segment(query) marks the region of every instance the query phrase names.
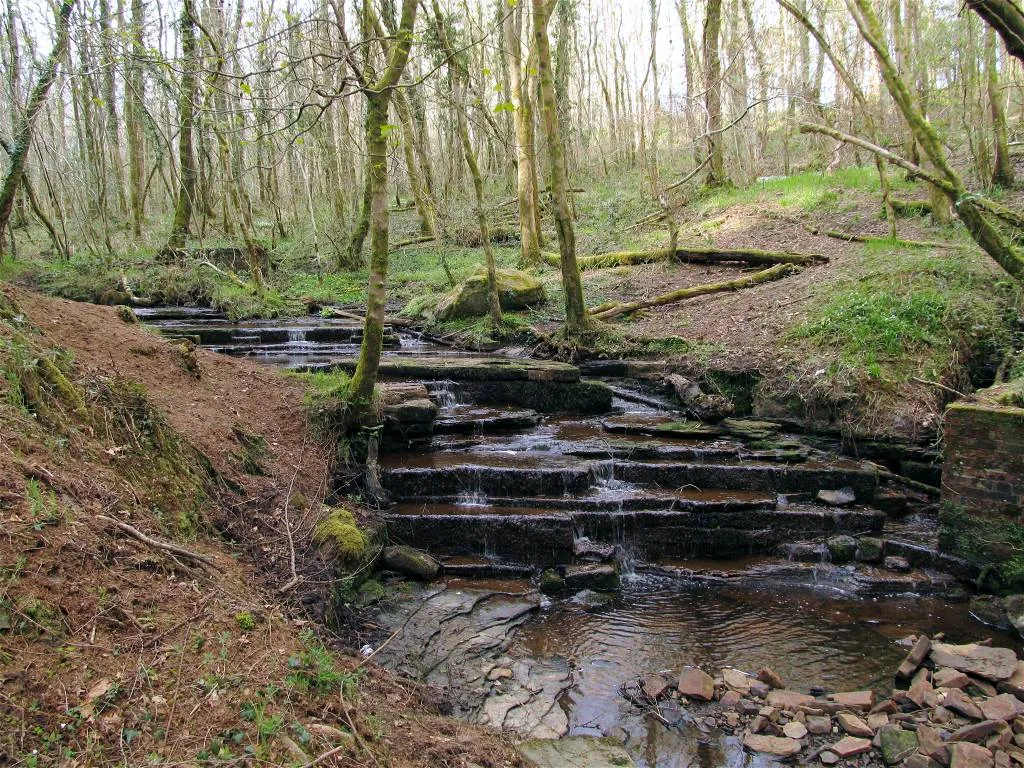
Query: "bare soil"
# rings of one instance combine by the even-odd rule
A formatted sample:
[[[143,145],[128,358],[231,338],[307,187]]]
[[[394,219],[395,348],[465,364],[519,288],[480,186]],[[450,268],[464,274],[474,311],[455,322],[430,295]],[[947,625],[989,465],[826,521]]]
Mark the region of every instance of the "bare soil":
[[[327,491],[331,451],[308,428],[302,406],[302,384],[243,360],[187,349],[120,320],[113,310],[3,288],[24,312],[27,324],[0,323],[0,369],[12,370],[16,343],[42,356],[56,346],[72,353],[68,378],[85,397],[90,414],[56,406],[38,413],[21,405],[16,377],[0,378],[0,669],[0,765],[240,765],[511,766],[520,760],[500,735],[444,718],[442,693],[400,679],[344,653],[324,653],[321,645],[352,647],[364,639],[351,631],[336,636],[323,626],[336,576],[332,565],[309,541]],[[93,394],[114,380],[132,380],[144,386],[152,422],[166,422],[183,455],[199,449],[216,473],[208,478],[195,462],[176,463],[146,447],[152,425],[131,424],[125,440],[113,445],[98,417],[121,412],[100,409]],[[217,564],[214,568],[135,540],[99,516],[124,522],[158,542],[172,542]],[[259,457],[263,474],[247,474],[239,434],[263,436],[269,449]],[[202,511],[195,529],[179,528],[172,522],[193,505]],[[179,475],[154,481],[165,458]],[[279,592],[293,577],[292,552],[300,586]]]

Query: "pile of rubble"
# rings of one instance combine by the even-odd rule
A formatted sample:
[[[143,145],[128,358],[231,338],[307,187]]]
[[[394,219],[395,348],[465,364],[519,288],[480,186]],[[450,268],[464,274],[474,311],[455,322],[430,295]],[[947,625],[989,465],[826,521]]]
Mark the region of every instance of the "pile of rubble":
[[[885,698],[869,690],[814,696],[786,689],[781,677],[767,667],[754,676],[733,668],[722,669],[716,679],[697,667],[685,667],[674,684],[657,675],[645,677],[627,696],[635,703],[647,703],[656,715],[661,702],[687,706],[697,715],[699,724],[742,735],[743,745],[752,751],[807,763],[903,766],[907,768],[1009,768],[1014,764],[1024,767],[1024,664],[1011,649],[991,647],[985,643],[958,645],[944,643],[941,634],[934,639],[924,636],[904,640],[910,651],[896,673],[897,687]]]

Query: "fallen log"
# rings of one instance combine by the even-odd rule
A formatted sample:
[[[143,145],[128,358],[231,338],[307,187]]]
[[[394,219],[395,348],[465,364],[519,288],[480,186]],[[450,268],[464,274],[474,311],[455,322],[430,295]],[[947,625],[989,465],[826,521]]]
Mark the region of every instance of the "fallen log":
[[[389,251],[392,252],[399,250],[403,248],[418,244],[427,243],[435,240],[436,239],[434,235],[420,235],[397,243],[390,246]]]
[[[897,216],[912,217],[920,217],[932,213],[932,204],[930,200],[916,199],[906,199],[891,197],[890,195],[889,201],[893,209]]]
[[[690,246],[682,246],[675,248],[674,259],[684,263],[717,263],[736,262],[755,265],[790,264],[803,266],[827,262],[828,257],[818,254],[802,254],[746,248],[721,249],[708,247]],[[576,262],[581,270],[595,269],[667,261],[673,256],[672,249],[655,249],[648,251],[625,251],[579,257]],[[557,267],[560,263],[558,254],[545,252],[542,255],[546,263]]]
[[[853,234],[836,230],[824,229],[796,218],[769,212],[764,214],[770,218],[784,221],[801,226],[811,234],[828,237],[844,241],[868,244],[888,244],[901,247],[918,248],[958,249],[965,248],[963,244],[912,240]]]
[[[774,265],[764,270],[730,281],[700,285],[681,289],[649,299],[618,304],[609,307],[603,305],[590,313],[596,319],[605,320],[646,308],[670,304],[700,296],[722,292],[739,290],[775,280],[801,271],[799,265],[788,263]]]

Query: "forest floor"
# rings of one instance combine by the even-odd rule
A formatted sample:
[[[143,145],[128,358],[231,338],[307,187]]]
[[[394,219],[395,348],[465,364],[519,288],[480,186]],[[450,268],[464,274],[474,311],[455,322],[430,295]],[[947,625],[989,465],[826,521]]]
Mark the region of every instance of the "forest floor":
[[[969,239],[961,226],[935,227],[927,216],[898,220],[900,238],[946,243],[950,248],[912,248],[888,241],[874,169],[848,168],[831,174],[807,173],[698,194],[677,207],[681,246],[745,247],[822,254],[830,260],[786,278],[733,293],[720,293],[617,318],[606,326],[606,343],[592,355],[660,358],[702,376],[707,372],[752,377],[782,412],[824,414],[849,434],[918,438],[934,436],[947,401],[991,381],[997,372],[1024,374],[1024,364],[1006,355],[1021,343],[1024,302],[1020,291]],[[365,298],[367,269],[333,271],[332,254],[343,240],[324,223],[317,238],[299,231],[275,245],[278,266],[262,301],[205,268],[156,264],[143,252],[118,260],[82,253],[66,264],[28,256],[6,276],[66,298],[96,300],[126,272],[139,295],[157,294],[170,303],[212,303],[236,317],[301,313],[325,303],[360,308]],[[665,226],[649,220],[652,207],[636,173],[592,182],[576,196],[578,255],[658,248],[668,243]],[[431,243],[396,248],[391,255],[388,290],[391,310],[415,313],[451,287],[445,266],[457,282],[481,267],[483,257],[470,210],[448,211],[449,240],[443,248]],[[583,278],[587,306],[648,298],[680,288],[735,278],[749,271],[733,265],[705,265],[662,262],[585,271]],[[535,310],[507,315],[505,333],[523,346],[555,330],[563,320],[561,280],[557,268],[545,266],[535,271],[548,290],[549,301]],[[500,204],[492,212],[499,266],[515,267],[518,259],[514,206]],[[429,324],[431,331],[469,346],[490,337],[487,320]],[[392,214],[391,242],[402,243],[418,234],[415,210]],[[866,245],[808,232],[805,225],[883,239]],[[925,199],[926,193],[916,184],[894,176],[895,194],[907,199]],[[553,231],[547,231],[547,249],[557,250]],[[204,246],[228,242],[210,238]]]
[[[338,585],[330,559],[310,544],[312,529],[325,512],[329,451],[306,422],[301,382],[254,364],[182,346],[120,319],[114,309],[44,297],[23,290],[1,289],[0,294],[0,661],[0,764],[16,766],[69,765],[314,765],[365,765],[412,766],[519,765],[517,755],[498,735],[441,717],[441,694],[389,675],[371,662],[361,666],[354,649],[363,641],[332,601]],[[304,577],[299,588],[281,591],[295,573]],[[169,543],[187,550],[175,555],[158,545]]]

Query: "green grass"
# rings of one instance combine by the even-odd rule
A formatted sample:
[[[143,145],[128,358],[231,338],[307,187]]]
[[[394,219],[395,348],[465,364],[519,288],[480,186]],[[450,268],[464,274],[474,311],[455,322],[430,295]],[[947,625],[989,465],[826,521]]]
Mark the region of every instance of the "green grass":
[[[1020,290],[1007,281],[994,278],[982,256],[947,253],[937,256],[876,246],[864,249],[864,273],[821,288],[808,318],[789,333],[791,339],[808,341],[815,349],[835,355],[830,374],[848,368],[874,378],[902,382],[916,375],[940,382],[956,366],[976,358],[996,354],[1010,346],[1012,318],[1022,305]]]

